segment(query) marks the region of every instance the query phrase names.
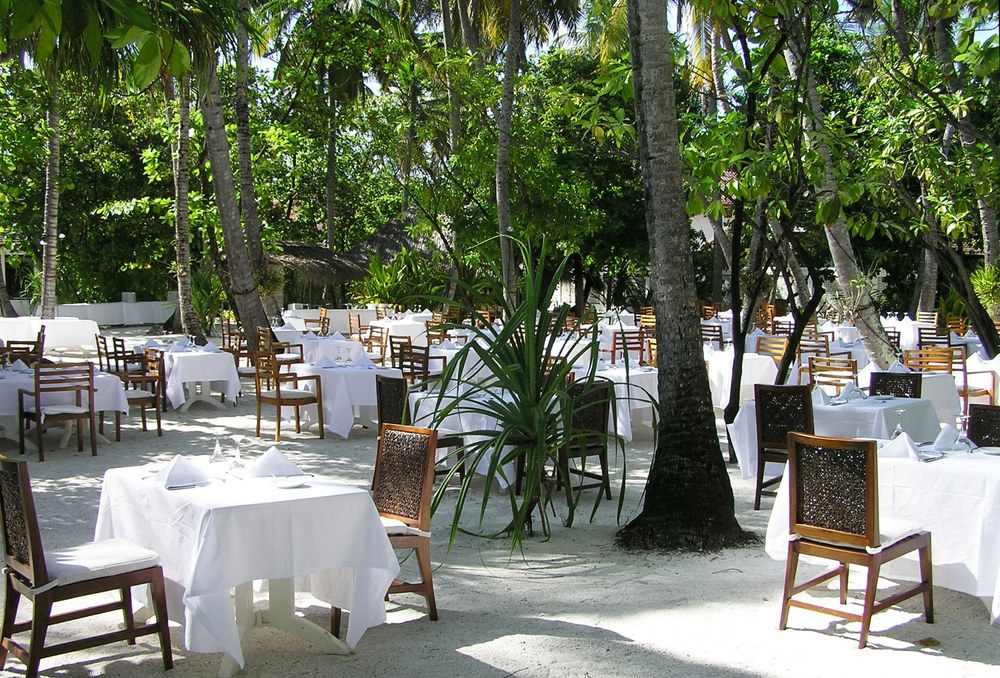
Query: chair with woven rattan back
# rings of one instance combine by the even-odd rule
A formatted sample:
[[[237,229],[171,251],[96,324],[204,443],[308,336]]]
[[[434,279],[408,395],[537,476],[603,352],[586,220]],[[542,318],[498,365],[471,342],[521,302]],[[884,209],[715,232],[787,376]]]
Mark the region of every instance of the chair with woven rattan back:
[[[790,386],[754,384],[757,429],[756,446],[757,456],[754,510],[759,510],[762,496],[775,496],[775,492],[765,489],[780,483],[782,475],[766,477],[765,468],[767,461],[784,465],[787,460],[787,434],[792,431],[812,433],[814,429],[812,400],[809,385]]]
[[[856,385],[858,376],[857,361],[853,359],[835,358],[824,356],[809,356],[809,385],[815,387],[820,387],[839,395],[844,386],[850,383]]]
[[[969,405],[969,416],[967,436],[977,447],[1000,447],[1000,406],[980,404]]]
[[[2,524],[4,571],[6,593],[0,632],[0,673],[5,668],[8,652],[25,664],[27,678],[36,678],[41,659],[120,641],[134,644],[137,637],[158,633],[164,670],[170,670],[173,665],[163,578],[156,553],[121,539],[106,540],[58,550],[44,550],[31,488],[27,463],[0,458],[0,520]],[[124,629],[50,645],[46,643],[48,628],[52,625],[114,611],[121,611]],[[132,608],[131,588],[139,585],[150,585],[155,622],[136,626]],[[101,601],[88,607],[70,610],[63,608],[63,601],[117,591],[117,601]],[[33,614],[28,620],[16,622],[21,597],[32,602]],[[14,640],[14,635],[30,632],[30,641],[24,645]],[[59,605],[59,613],[52,614],[53,603]]]
[[[923,377],[919,374],[911,373],[873,372],[870,379],[869,394],[873,396],[881,395],[902,398],[921,398]]]
[[[601,488],[606,499],[611,499],[611,492],[608,459],[608,425],[613,385],[609,380],[598,378],[590,383],[584,381],[576,382],[569,387],[568,392],[574,406],[568,434],[569,442],[559,449],[555,480],[557,489],[566,484],[567,500],[573,504],[571,475],[580,476],[580,483],[575,489]],[[587,471],[585,467],[587,459],[596,459],[600,466],[600,472]],[[569,464],[571,459],[576,460],[574,465]],[[587,479],[597,481],[588,483]]]
[[[18,389],[19,450],[22,455],[25,451],[26,424],[34,423],[35,441],[40,461],[44,461],[43,430],[49,424],[61,422],[74,422],[77,426],[78,451],[83,452],[83,435],[84,425],[89,427],[92,457],[97,455],[94,398],[94,364],[89,362],[72,363],[66,362],[57,364],[38,363],[35,367],[33,389]]]
[[[872,615],[911,597],[922,595],[925,621],[933,623],[931,555],[931,534],[906,521],[879,520],[876,442],[869,440],[847,440],[792,433],[788,435],[789,543],[779,629],[787,628],[789,609],[795,607],[823,613],[861,623],[859,649],[867,645]],[[847,604],[848,565],[867,567],[867,579],[862,613],[826,606],[814,596],[800,601],[797,594],[839,577],[839,596],[841,607]],[[876,602],[878,580],[882,564],[914,551],[918,552],[921,576],[919,582]],[[795,583],[799,555],[835,561],[836,566],[802,583]]]
[[[295,429],[297,433],[301,432],[301,407],[315,405],[319,435],[321,439],[325,438],[325,433],[322,392],[322,384],[319,375],[300,375],[296,373],[280,371],[281,363],[270,353],[262,353],[257,355],[255,366],[256,374],[255,380],[257,397],[256,420],[256,436],[260,438],[260,431],[263,405],[275,406],[276,417],[275,442],[280,442],[280,436],[283,407],[293,407],[295,412]],[[313,383],[312,391],[302,387],[309,382]]]
[[[776,364],[780,362],[788,346],[788,341],[786,337],[779,337],[764,335],[757,337],[756,350],[756,354],[770,356]]]
[[[724,349],[724,337],[721,325],[715,324],[701,324],[700,328],[702,343],[711,345],[714,344],[714,348],[720,351]]]
[[[420,581],[413,583],[397,580],[390,585],[386,596],[399,593],[416,593],[426,598],[429,620],[438,620],[430,559],[431,511],[437,441],[437,433],[432,429],[384,423],[380,428],[372,489],[372,498],[393,549],[415,550]],[[334,607],[331,611],[331,629],[335,636],[340,634],[341,609]]]

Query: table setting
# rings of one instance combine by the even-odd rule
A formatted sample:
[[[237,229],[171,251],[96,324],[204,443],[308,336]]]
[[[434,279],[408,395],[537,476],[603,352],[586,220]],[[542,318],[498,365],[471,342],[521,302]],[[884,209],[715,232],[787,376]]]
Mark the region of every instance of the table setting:
[[[254,460],[242,459],[238,440],[236,455],[230,460],[218,441],[212,455],[176,456],[168,462],[107,470],[104,478],[95,534],[97,539],[124,537],[159,552],[166,582],[169,618],[184,625],[183,644],[192,652],[225,652],[221,675],[230,675],[244,665],[241,639],[250,627],[267,624],[297,634],[330,653],[347,654],[369,627],[385,622],[384,594],[399,571],[396,558],[368,492],[324,477],[306,474],[274,446]],[[352,612],[345,643],[294,613],[294,591],[307,591],[322,600]],[[252,581],[268,580],[269,608],[254,611]],[[145,592],[135,591],[141,604]]]
[[[366,422],[375,421],[374,413],[376,405],[375,375],[380,374],[402,378],[401,369],[374,365],[363,349],[356,359],[351,359],[346,352],[340,355],[341,361],[325,357],[312,364],[295,364],[290,367],[293,373],[303,376],[319,375],[322,387],[324,422],[328,431],[346,439],[350,434],[356,419]],[[314,407],[307,407],[302,410],[305,421],[315,420]],[[303,387],[311,390],[312,382],[304,382]],[[293,410],[289,408],[289,415],[293,415]]]
[[[197,346],[187,338],[182,338],[175,342],[167,343],[150,340],[135,349],[139,353],[144,348],[154,348],[161,351],[164,361],[164,369],[166,373],[166,396],[171,406],[186,412],[194,402],[204,402],[221,409],[225,406],[211,397],[213,391],[222,393],[234,406],[241,388],[239,374],[231,354],[224,351],[211,342],[203,346]]]

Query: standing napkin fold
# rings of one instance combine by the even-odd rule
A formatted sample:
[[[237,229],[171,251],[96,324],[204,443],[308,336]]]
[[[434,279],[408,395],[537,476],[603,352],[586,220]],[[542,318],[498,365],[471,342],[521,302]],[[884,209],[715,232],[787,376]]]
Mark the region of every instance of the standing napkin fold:
[[[212,342],[208,341],[205,345],[200,348],[204,352],[217,353],[221,352],[221,349]]]
[[[814,405],[826,405],[830,404],[830,396],[821,387],[817,386],[812,390],[812,401]]]
[[[896,438],[888,442],[878,450],[878,457],[883,458],[908,458],[914,461],[920,461],[919,451],[912,438],[904,432]]]
[[[337,341],[343,341],[346,339],[345,338],[339,331],[335,331],[334,334],[329,337],[330,340]]]
[[[284,456],[275,446],[271,446],[263,455],[248,467],[245,477],[279,477],[305,475],[299,467]]]
[[[841,389],[840,397],[847,400],[861,399],[867,397],[860,389],[858,386],[852,383],[848,383]]]
[[[188,459],[183,455],[178,454],[163,468],[158,471],[154,477],[156,481],[160,482],[168,489],[172,489],[186,486],[206,484],[210,479],[206,471],[194,462]]]
[[[933,444],[934,451],[941,451],[954,450],[956,442],[959,436],[959,431],[949,424],[945,424],[936,438]]]

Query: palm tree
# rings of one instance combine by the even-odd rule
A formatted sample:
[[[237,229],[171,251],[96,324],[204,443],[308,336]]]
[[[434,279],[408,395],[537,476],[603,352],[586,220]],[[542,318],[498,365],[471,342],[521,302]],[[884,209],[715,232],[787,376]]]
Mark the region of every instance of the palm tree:
[[[628,10],[637,124],[649,239],[654,304],[659,311],[657,322],[660,425],[654,459],[647,481],[642,513],[618,533],[618,544],[628,547],[649,548],[713,549],[744,542],[747,538],[735,519],[733,494],[720,450],[703,358],[681,169],[678,128],[674,98],[672,46],[667,29],[666,4],[659,0],[628,0]]]

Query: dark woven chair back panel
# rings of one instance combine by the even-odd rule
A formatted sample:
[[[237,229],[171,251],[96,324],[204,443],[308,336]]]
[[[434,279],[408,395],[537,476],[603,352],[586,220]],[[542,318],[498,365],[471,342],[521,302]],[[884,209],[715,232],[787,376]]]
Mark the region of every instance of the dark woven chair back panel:
[[[577,382],[570,386],[569,393],[575,407],[571,422],[572,430],[576,433],[593,431],[596,435],[587,435],[586,439],[577,439],[572,446],[579,449],[584,447],[606,449],[607,445],[608,421],[612,394],[610,382],[600,380],[588,385],[586,382]]]
[[[395,378],[379,375],[376,379],[378,425],[385,424],[403,424],[406,408],[406,380],[401,378]]]
[[[19,472],[5,468],[0,471],[0,501],[2,501],[4,550],[5,556],[27,565],[30,561],[30,543],[25,516],[25,508],[20,489]]]
[[[972,442],[981,447],[1000,447],[1000,406],[995,406],[980,404],[969,404],[969,420],[967,436]]]
[[[381,450],[372,491],[373,501],[379,512],[395,515],[414,521],[419,521],[430,448],[428,435],[385,428],[382,432],[380,444]]]
[[[876,372],[871,375],[870,388],[870,395],[881,395],[908,398],[920,398],[922,391],[922,378],[920,374],[913,374],[882,372]]]
[[[758,390],[756,404],[760,411],[760,423],[758,434],[760,442],[775,444],[779,448],[786,448],[788,432],[795,431],[809,433],[813,432],[810,395],[807,389],[789,389],[776,390]]]
[[[796,451],[797,504],[795,518],[798,523],[862,536],[866,535],[866,452],[862,450],[827,448],[798,444]]]

